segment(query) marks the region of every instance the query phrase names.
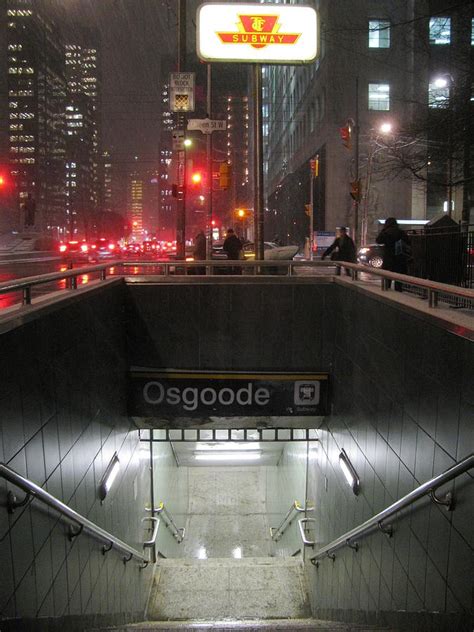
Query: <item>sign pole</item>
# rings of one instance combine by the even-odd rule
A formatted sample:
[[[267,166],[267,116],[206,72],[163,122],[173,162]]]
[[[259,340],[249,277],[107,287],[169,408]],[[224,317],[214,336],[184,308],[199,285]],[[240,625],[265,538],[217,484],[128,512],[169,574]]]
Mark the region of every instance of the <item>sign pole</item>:
[[[311,161],[310,178],[310,231],[309,241],[310,247],[309,260],[312,261],[313,259],[314,225],[314,170],[313,161]]]
[[[186,158],[184,148],[178,152],[178,172],[180,180],[182,180],[177,202],[176,235],[176,253],[177,259],[185,260],[185,239],[186,217],[186,180],[185,173],[186,167],[185,162]],[[178,72],[183,72],[186,61],[186,0],[179,0],[178,21]],[[185,130],[185,114],[179,111],[177,125],[178,130]]]
[[[254,206],[255,260],[264,260],[264,201],[263,178],[263,141],[262,118],[262,83],[261,64],[255,64],[254,69],[254,138],[255,145],[254,152]]]
[[[207,136],[207,161],[208,183],[207,223],[206,228],[206,259],[211,261],[212,257],[212,188],[212,135],[210,132]],[[210,62],[207,66],[207,118],[212,119],[212,83],[212,68]],[[211,274],[212,268],[209,268],[208,273]]]

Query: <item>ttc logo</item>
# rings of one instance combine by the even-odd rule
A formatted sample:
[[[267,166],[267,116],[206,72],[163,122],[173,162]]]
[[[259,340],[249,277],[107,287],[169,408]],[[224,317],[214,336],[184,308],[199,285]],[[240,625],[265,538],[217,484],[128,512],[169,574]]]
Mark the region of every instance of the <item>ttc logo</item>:
[[[298,406],[316,405],[319,404],[320,398],[320,385],[319,381],[296,381],[294,388],[294,404]]]

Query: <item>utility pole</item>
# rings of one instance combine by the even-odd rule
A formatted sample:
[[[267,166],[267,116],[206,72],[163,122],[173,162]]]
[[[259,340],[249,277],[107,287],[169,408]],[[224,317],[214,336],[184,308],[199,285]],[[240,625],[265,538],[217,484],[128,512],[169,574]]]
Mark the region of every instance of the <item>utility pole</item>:
[[[263,141],[262,118],[262,83],[261,64],[254,64],[254,80],[253,84],[254,100],[254,140],[255,144],[254,161],[254,221],[255,243],[255,260],[264,260],[264,201],[263,178]]]
[[[360,132],[359,109],[359,78],[356,76],[355,85],[355,110],[354,133],[354,162],[355,180],[357,183],[358,190],[360,191],[359,175],[359,157],[360,149],[359,151]],[[360,199],[358,195],[354,201],[354,241],[357,247],[358,241],[359,208]]]
[[[207,133],[207,163],[208,185],[208,198],[207,211],[206,234],[206,259],[211,261],[212,255],[212,187],[212,133]],[[212,68],[210,62],[207,66],[207,118],[212,119]]]
[[[181,192],[177,200],[176,242],[176,249],[177,259],[185,260],[185,240],[186,218],[186,179],[185,175],[186,167],[185,163],[186,159],[184,147],[178,151],[178,176]],[[186,64],[186,0],[179,0],[178,13],[178,49],[177,72],[183,72]],[[183,132],[184,137],[186,125],[186,118],[184,112],[179,112],[177,118],[177,126],[178,130]]]

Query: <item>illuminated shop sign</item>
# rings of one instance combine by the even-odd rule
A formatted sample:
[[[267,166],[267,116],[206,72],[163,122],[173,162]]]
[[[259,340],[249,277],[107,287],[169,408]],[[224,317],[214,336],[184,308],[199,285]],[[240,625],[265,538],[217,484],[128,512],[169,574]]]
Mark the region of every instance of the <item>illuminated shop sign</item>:
[[[197,51],[200,58],[205,61],[229,61],[249,63],[284,64],[298,64],[312,62],[318,56],[318,23],[316,11],[311,7],[299,5],[225,4],[205,3],[198,8],[197,19]]]
[[[130,412],[131,416],[170,417],[199,417],[220,416],[224,417],[243,416],[319,416],[327,414],[327,394],[328,374],[310,373],[271,373],[172,371],[141,369],[133,369],[131,373],[131,385]]]

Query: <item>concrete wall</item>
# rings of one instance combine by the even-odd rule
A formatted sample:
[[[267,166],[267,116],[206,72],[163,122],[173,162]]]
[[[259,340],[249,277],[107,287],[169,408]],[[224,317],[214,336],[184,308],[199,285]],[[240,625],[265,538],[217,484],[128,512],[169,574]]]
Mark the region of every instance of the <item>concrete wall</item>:
[[[126,417],[126,371],[123,320],[123,287],[114,283],[58,304],[40,316],[0,336],[0,354],[2,358],[0,389],[0,460],[35,482],[85,516],[140,550],[143,537],[140,520],[149,497],[149,480],[145,469],[140,469],[138,434]],[[151,570],[140,571],[135,560],[124,565],[119,553],[112,551],[103,557],[100,543],[85,534],[68,542],[65,526],[54,511],[44,509],[37,500],[9,516],[5,508],[6,483],[0,478],[0,626],[2,630],[55,630],[82,631],[86,625],[142,619]],[[97,496],[98,486],[109,460],[116,450],[122,465],[117,480],[101,506]],[[28,624],[27,618],[35,618],[34,623]],[[13,487],[21,499],[24,494]]]
[[[336,324],[336,344],[333,380],[334,409],[325,429],[320,430],[320,447],[311,455],[314,466],[310,466],[309,494],[316,504],[316,542],[322,546],[370,517],[436,474],[474,451],[474,362],[473,343],[427,322],[426,318],[411,316],[400,309],[339,286],[334,309]],[[456,495],[456,510],[450,513],[426,500],[404,514],[403,519],[396,521],[394,538],[389,539],[380,532],[361,540],[359,553],[347,548],[337,552],[335,561],[323,560],[318,569],[308,565],[314,611],[318,616],[350,620],[380,620],[406,630],[472,631],[473,591],[473,560],[474,486],[466,474],[453,485]],[[346,483],[338,463],[340,448],[345,449],[360,476],[362,493],[356,497]]]

